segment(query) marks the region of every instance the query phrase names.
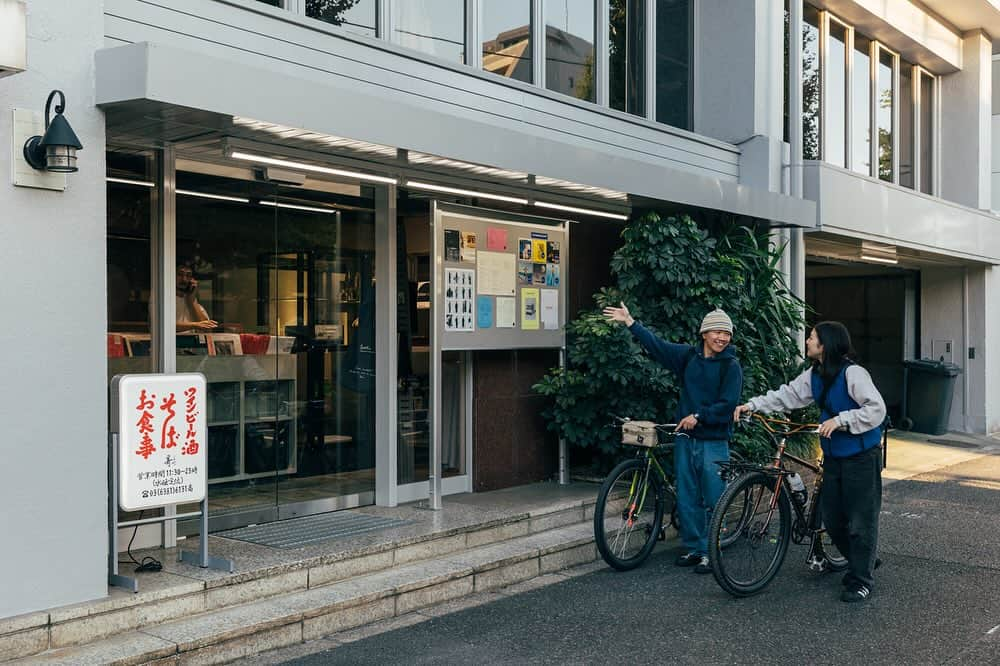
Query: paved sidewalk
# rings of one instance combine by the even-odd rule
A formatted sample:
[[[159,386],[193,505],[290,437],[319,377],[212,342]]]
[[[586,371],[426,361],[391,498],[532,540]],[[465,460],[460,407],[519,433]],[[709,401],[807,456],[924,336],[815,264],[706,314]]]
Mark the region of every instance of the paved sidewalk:
[[[883,486],[941,468],[961,463],[987,453],[1000,452],[1000,438],[995,436],[973,435],[961,433],[947,433],[943,435],[930,435],[898,430],[890,431],[888,440],[887,465],[882,475]]]

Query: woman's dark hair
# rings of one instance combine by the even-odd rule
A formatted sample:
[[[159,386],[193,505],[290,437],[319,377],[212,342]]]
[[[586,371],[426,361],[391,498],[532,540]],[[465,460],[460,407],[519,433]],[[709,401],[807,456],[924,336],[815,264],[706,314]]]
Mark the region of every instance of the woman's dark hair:
[[[824,350],[822,360],[815,361],[814,365],[818,370],[825,386],[829,386],[838,375],[843,367],[850,362],[854,354],[848,329],[842,323],[835,321],[824,321],[815,324],[813,328]]]

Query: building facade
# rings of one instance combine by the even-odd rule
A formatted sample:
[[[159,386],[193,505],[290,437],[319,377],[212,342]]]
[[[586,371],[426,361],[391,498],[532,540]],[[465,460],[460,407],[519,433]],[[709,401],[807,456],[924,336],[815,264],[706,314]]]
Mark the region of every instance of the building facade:
[[[476,265],[475,253],[512,251],[521,238],[548,243],[518,278],[517,328],[534,315],[522,292],[560,288],[559,328],[608,280],[607,261],[624,219],[647,208],[720,211],[775,230],[791,281],[819,316],[847,321],[893,409],[900,410],[903,359],[941,355],[963,367],[950,417],[951,429],[981,432],[1000,430],[1000,359],[986,344],[1000,327],[1000,238],[991,209],[992,35],[1000,31],[1000,12],[990,3],[907,2],[739,0],[86,0],[0,0],[4,14],[26,16],[26,68],[0,80],[3,193],[3,251],[11,326],[5,328],[3,397],[9,415],[4,450],[12,471],[2,489],[4,534],[17,544],[0,556],[0,618],[107,594],[109,379],[117,374],[198,371],[209,381],[208,450],[212,530],[374,503],[387,505],[538,480],[559,471],[558,446],[545,432],[530,385],[559,361],[558,345],[448,346],[449,331],[500,327],[500,308],[477,324],[445,282],[441,266]],[[65,114],[81,140],[78,174],[37,173],[20,155],[25,138],[44,130],[44,100],[53,88],[65,92]],[[140,528],[136,544],[172,544],[177,535],[171,525]]]

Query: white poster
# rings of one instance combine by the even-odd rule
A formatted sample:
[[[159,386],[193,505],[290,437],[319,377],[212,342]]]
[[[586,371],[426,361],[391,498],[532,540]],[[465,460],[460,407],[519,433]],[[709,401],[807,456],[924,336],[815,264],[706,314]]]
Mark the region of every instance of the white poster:
[[[168,375],[122,375],[117,378],[117,423],[119,439],[119,506],[127,512],[179,503],[200,502],[205,496],[207,487],[206,438],[206,379],[200,372]]]
[[[486,295],[505,296],[514,296],[516,287],[516,256],[510,253],[492,252],[480,250],[477,254],[478,258],[477,266],[478,276],[478,293]]]
[[[444,303],[444,319],[446,331],[475,331],[475,271],[471,269],[465,269],[445,268]]]
[[[554,289],[541,289],[540,301],[541,319],[542,328],[546,330],[554,330],[559,328],[558,315],[558,290]]]
[[[516,324],[516,302],[514,297],[496,297],[496,304],[495,326],[498,328],[514,328]]]

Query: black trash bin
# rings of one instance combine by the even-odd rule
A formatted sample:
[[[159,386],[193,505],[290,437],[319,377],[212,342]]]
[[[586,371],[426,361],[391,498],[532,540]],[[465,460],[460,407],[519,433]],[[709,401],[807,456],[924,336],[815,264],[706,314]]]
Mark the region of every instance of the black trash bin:
[[[954,383],[963,370],[955,364],[927,359],[903,361],[906,371],[904,391],[905,395],[904,424],[908,419],[911,430],[927,434],[940,435],[946,432],[952,403]]]

